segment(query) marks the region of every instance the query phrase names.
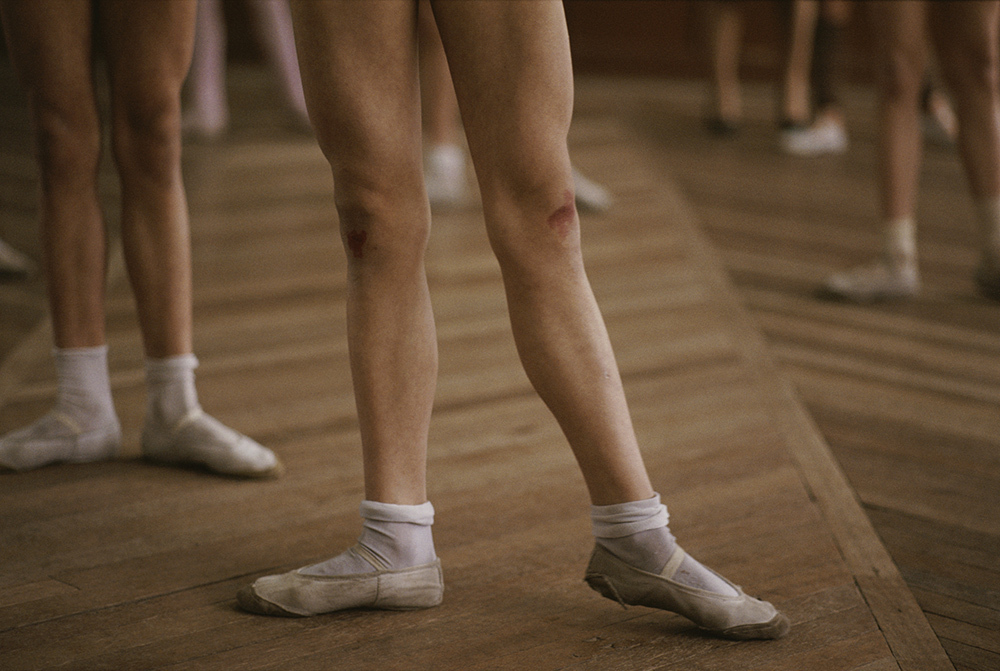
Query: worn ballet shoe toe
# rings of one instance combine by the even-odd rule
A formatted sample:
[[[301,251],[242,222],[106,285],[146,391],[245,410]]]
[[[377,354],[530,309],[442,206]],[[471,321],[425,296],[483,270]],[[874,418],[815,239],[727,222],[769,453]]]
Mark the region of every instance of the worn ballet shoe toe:
[[[443,576],[439,559],[431,563],[403,569],[377,569],[369,573],[338,575],[310,575],[299,569],[283,574],[263,577],[238,592],[237,601],[241,608],[256,614],[290,617],[304,617],[354,608],[370,608],[384,610],[417,610],[439,605],[443,597]]]
[[[233,430],[199,409],[189,414],[170,430],[157,430],[147,425],[142,435],[142,455],[147,460],[160,463],[200,465],[219,474],[249,478],[271,478],[279,476],[283,471],[283,466],[272,451],[262,446],[252,439]]]
[[[686,617],[699,626],[722,637],[739,640],[780,638],[787,634],[790,628],[789,620],[768,602],[746,595],[741,588],[718,576],[732,588],[736,595],[724,595],[679,583],[671,579],[686,555],[679,545],[659,575],[637,569],[625,563],[598,544],[592,555],[584,578],[590,587],[604,596],[625,605],[639,605],[671,611]]]

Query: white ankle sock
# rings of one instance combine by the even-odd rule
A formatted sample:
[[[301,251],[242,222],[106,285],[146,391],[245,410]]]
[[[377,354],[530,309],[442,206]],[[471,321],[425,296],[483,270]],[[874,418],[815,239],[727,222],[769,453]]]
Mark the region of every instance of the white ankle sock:
[[[906,272],[911,269],[915,271],[917,264],[916,224],[912,217],[899,217],[901,218],[887,220],[884,224],[884,244],[885,260],[890,269],[902,272]]]
[[[194,379],[194,371],[198,364],[197,358],[192,353],[159,359],[147,358],[145,363],[147,388],[147,424],[163,430],[170,430],[190,414],[200,409]]]
[[[668,527],[669,517],[666,506],[661,504],[659,494],[650,499],[602,506],[591,506],[591,515],[593,530],[597,543],[629,565],[649,573],[660,574],[678,546]],[[688,555],[683,560],[671,579],[686,585],[721,594],[736,595],[735,591],[715,574]]]
[[[83,462],[109,458],[117,451],[120,443],[120,430],[112,399],[107,362],[107,346],[97,346],[88,348],[54,349],[53,354],[57,373],[58,387],[56,401],[51,411],[29,427],[9,434],[0,439],[0,465],[17,470],[25,470],[60,461]]]
[[[435,510],[429,501],[419,505],[407,505],[391,504],[365,500],[360,507],[364,526],[356,547],[360,546],[360,551],[350,549],[324,562],[304,568],[300,572],[311,575],[346,575],[372,572],[379,568],[362,555],[369,554],[386,569],[401,569],[431,563],[436,559],[431,529]]]

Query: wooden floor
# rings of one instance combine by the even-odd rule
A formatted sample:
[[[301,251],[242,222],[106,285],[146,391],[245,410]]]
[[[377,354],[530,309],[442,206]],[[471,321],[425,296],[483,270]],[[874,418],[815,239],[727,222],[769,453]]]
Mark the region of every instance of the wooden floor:
[[[520,370],[507,325],[502,291],[476,206],[436,215],[428,266],[441,346],[441,371],[429,457],[430,496],[438,511],[435,537],[448,582],[444,605],[418,613],[351,612],[303,620],[266,619],[237,611],[233,592],[254,577],[319,560],[351,543],[359,528],[360,466],[344,338],[344,269],[335,228],[329,173],[311,140],[275,129],[265,104],[237,120],[232,138],[218,145],[187,147],[186,170],[194,226],[196,343],[201,401],[207,410],[276,449],[288,473],[279,481],[249,484],[138,461],[137,439],[145,403],[135,316],[119,262],[112,264],[108,317],[112,381],[127,444],[121,461],[0,476],[0,669],[148,669],[784,669],[849,670],[987,668],[996,653],[996,510],[985,491],[960,501],[957,484],[994,476],[987,411],[990,326],[934,321],[945,308],[987,309],[960,286],[915,314],[898,307],[866,312],[815,302],[806,290],[822,263],[781,259],[773,241],[738,242],[768,232],[800,243],[833,264],[852,260],[842,249],[809,242],[782,214],[810,200],[806,191],[761,184],[739,230],[744,160],[756,160],[756,180],[778,161],[761,133],[724,148],[698,132],[698,103],[690,88],[662,82],[581,81],[572,145],[579,166],[612,188],[619,203],[610,214],[583,217],[588,269],[612,335],[652,478],[671,508],[672,527],[689,551],[790,614],[795,628],[782,642],[731,643],[701,635],[680,617],[638,608],[624,610],[587,589],[581,579],[590,543],[584,488],[560,433]],[[54,391],[45,320],[12,319],[3,293],[4,359],[0,367],[0,432],[44,413]],[[3,145],[2,235],[9,236],[7,213],[30,216],[30,158]],[[26,307],[41,315],[39,281],[0,284]],[[235,82],[236,96],[257,101],[266,82],[251,72]],[[941,355],[921,339],[931,324],[932,345],[967,331],[966,347]],[[769,291],[749,281],[769,274],[760,268],[791,266]],[[714,235],[742,290],[735,291],[704,232]],[[792,334],[780,340],[764,316],[769,294],[775,322]],[[957,377],[947,388],[925,368],[934,364]],[[849,364],[865,353],[876,372],[866,377]],[[927,464],[952,490],[915,476]],[[891,338],[909,333],[907,356]],[[868,182],[855,170],[852,196]],[[987,389],[967,401],[955,390]],[[918,443],[914,460],[899,450]],[[894,356],[911,365],[891,370]],[[32,252],[26,235],[15,242]]]
[[[1000,368],[1000,306],[977,295],[971,278],[978,254],[974,215],[955,149],[929,143],[921,179],[919,210],[921,267],[926,287],[920,299],[891,304],[859,306],[816,300],[816,289],[827,273],[872,259],[880,242],[876,219],[874,96],[867,90],[852,91],[847,108],[852,144],[846,156],[811,159],[788,157],[777,152],[772,93],[767,87],[749,87],[747,122],[735,140],[710,140],[701,131],[702,87],[688,83],[632,83],[626,87],[634,104],[629,124],[648,140],[650,151],[671,174],[725,264],[743,302],[766,337],[769,350],[795,386],[957,669],[1000,669]]]

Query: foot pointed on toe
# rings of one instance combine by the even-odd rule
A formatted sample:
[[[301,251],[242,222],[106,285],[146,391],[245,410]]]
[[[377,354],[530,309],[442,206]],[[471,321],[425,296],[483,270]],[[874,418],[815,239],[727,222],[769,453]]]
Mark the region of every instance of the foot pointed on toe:
[[[735,595],[724,595],[679,583],[671,578],[685,557],[684,551],[678,546],[660,575],[639,570],[626,564],[598,544],[592,555],[584,578],[590,587],[604,596],[625,605],[641,605],[675,612],[689,619],[699,626],[722,637],[740,640],[782,638],[790,629],[789,620],[768,602],[746,595],[741,588],[720,577],[734,590]]]
[[[431,563],[403,569],[378,569],[368,573],[339,575],[310,575],[299,569],[283,574],[263,577],[238,592],[237,599],[241,608],[256,614],[290,617],[304,617],[355,608],[370,608],[384,610],[413,610],[429,608],[440,604],[443,597],[443,576],[439,559]]]
[[[283,471],[283,466],[274,453],[250,438],[230,428],[198,409],[191,413],[171,429],[163,431],[152,430],[148,424],[142,436],[142,454],[145,459],[158,463],[199,465],[220,474],[238,477],[261,479],[278,477]]]

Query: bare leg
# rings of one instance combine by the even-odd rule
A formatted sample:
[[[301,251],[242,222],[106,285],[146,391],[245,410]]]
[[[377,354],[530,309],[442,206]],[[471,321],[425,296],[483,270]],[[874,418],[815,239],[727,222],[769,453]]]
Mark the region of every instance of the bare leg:
[[[804,125],[809,123],[811,114],[810,93],[810,68],[812,60],[815,29],[819,11],[819,0],[795,0],[792,4],[792,11],[789,42],[785,65],[782,92],[782,123]]]
[[[998,32],[1000,20],[1000,2],[931,3],[933,32],[942,73],[952,92],[958,118],[958,145],[976,209],[981,236],[982,260],[976,274],[977,283],[986,295],[1000,300],[1000,94],[998,90]]]
[[[739,77],[739,67],[743,33],[743,9],[735,2],[721,2],[717,0],[710,0],[704,3],[708,48],[711,55],[712,109],[709,121],[711,130],[721,135],[734,132],[742,116],[742,101]]]
[[[931,2],[931,24],[942,74],[951,91],[959,121],[959,148],[973,198],[978,200],[1000,196],[1000,97],[998,90],[998,22],[1000,18],[1000,3],[982,1],[958,3]]]
[[[211,140],[224,133],[228,125],[229,117],[226,88],[226,46],[227,38],[221,0],[198,0],[195,40],[192,60],[187,82],[188,109],[185,113],[183,124],[186,133]]]
[[[418,29],[422,114],[426,144],[423,151],[425,187],[432,207],[459,205],[468,199],[468,188],[466,168],[466,151],[463,146],[458,104],[444,50],[428,0],[421,0],[419,4]]]
[[[193,372],[197,362],[192,353],[192,301],[189,221],[181,167],[180,92],[191,58],[196,4],[193,0],[140,4],[129,0],[107,0],[100,9],[106,38],[111,84],[113,147],[122,187],[122,228],[123,246],[147,356],[148,410],[142,437],[143,454],[147,459],[169,463],[197,463],[219,473],[248,477],[270,477],[281,473],[281,466],[272,452],[203,413],[197,399]]]
[[[341,230],[348,262],[348,338],[364,458],[366,499],[388,503],[417,505],[426,501],[425,474],[427,439],[437,371],[436,337],[424,267],[424,254],[430,225],[429,210],[421,176],[421,126],[417,68],[416,5],[412,0],[388,0],[361,6],[353,2],[292,2],[292,9],[306,98],[319,142],[332,167]]]
[[[435,12],[449,57],[479,182],[491,243],[501,264],[516,343],[528,376],[563,428],[583,470],[594,504],[608,504],[649,498],[654,494],[638,450],[613,352],[581,262],[579,221],[573,202],[573,185],[566,141],[572,110],[572,72],[559,3],[489,3],[435,2]],[[530,44],[534,48],[506,59],[507,44]],[[499,111],[491,115],[471,113],[482,108]]]
[[[825,0],[819,3],[804,0],[795,3],[791,42],[785,86],[785,126],[779,137],[780,146],[787,153],[802,156],[818,156],[847,151],[848,139],[837,93],[839,40],[840,33],[848,18],[850,5],[842,0]],[[811,121],[808,126],[801,125],[801,119],[808,118],[811,108]],[[811,47],[811,59],[803,61],[807,46]],[[807,37],[800,34],[808,29],[812,34]],[[802,75],[809,77],[804,83],[801,79]],[[802,109],[808,110],[805,117],[801,114]]]
[[[290,13],[287,0],[249,0],[248,4],[256,19],[256,25],[268,64],[275,76],[285,100],[286,105],[298,124],[305,128],[310,127],[305,103],[295,47]]]
[[[6,0],[0,5],[12,62],[29,101],[41,180],[41,226],[43,261],[56,346],[60,348],[96,347],[104,344],[104,288],[107,241],[97,193],[97,173],[100,154],[100,127],[91,68],[91,9],[88,3],[66,3],[59,0],[41,0],[29,3]]]
[[[65,3],[57,0],[27,3],[14,1],[0,3],[12,63],[28,96],[41,182],[41,227],[43,256],[56,348],[55,358],[58,386],[55,403],[48,413],[29,426],[0,437],[0,467],[25,471],[57,461],[84,462],[112,458],[120,445],[120,431],[111,395],[107,369],[103,310],[107,242],[98,199],[97,174],[101,142],[91,66],[91,8],[89,3]]]
[[[191,353],[192,349],[190,242],[186,201],[180,166],[180,89],[190,63],[196,3],[190,0],[165,3],[134,3],[127,0],[111,0],[102,5],[103,30],[108,46],[108,62],[112,85],[112,121],[114,153],[122,186],[122,231],[125,256],[136,301],[147,355],[157,358]]]
[[[884,242],[882,258],[875,263],[836,274],[828,278],[824,289],[836,296],[861,302],[912,296],[919,292],[920,284],[917,263],[916,232],[914,212],[922,152],[919,100],[926,64],[926,3],[921,1],[901,2],[879,0],[867,4],[874,34],[879,35],[877,55],[880,92],[879,185]]]

